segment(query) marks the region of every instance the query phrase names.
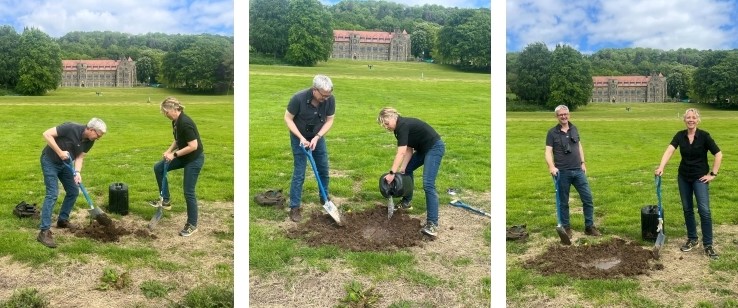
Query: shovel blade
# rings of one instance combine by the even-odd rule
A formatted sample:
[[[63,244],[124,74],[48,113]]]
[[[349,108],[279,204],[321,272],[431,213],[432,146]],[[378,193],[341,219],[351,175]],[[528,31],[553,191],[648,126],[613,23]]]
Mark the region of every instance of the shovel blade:
[[[95,218],[101,215],[105,215],[105,213],[101,210],[98,208],[92,208],[88,210],[89,214],[93,217],[91,218]]]
[[[665,236],[663,232],[659,232],[659,234],[658,234],[655,242],[655,246],[660,248],[664,243],[665,241]]]
[[[556,229],[556,231],[560,238],[561,243],[565,245],[571,245],[571,240],[568,236],[566,232],[562,226],[557,226]]]
[[[341,215],[337,207],[332,201],[328,200],[324,203],[323,207],[326,211],[333,219],[339,226],[344,226],[344,223],[341,218]]]
[[[163,215],[163,211],[161,206],[159,207],[158,207],[155,213],[150,221],[148,225],[148,229],[151,230],[155,229],[154,228],[158,223],[162,217]]]

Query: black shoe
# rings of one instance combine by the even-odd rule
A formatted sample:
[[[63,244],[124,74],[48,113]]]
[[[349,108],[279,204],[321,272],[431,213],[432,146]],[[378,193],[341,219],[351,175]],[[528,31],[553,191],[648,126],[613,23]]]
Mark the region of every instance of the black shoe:
[[[294,207],[290,208],[290,215],[289,213],[290,219],[294,222],[300,222],[301,218],[301,208],[299,207]]]
[[[707,256],[711,258],[713,260],[717,260],[719,257],[717,253],[714,250],[712,246],[713,245],[709,245],[705,246],[704,250]]]
[[[400,209],[406,210],[407,211],[412,209],[412,205],[407,201],[401,201],[399,205],[398,205]]]
[[[56,248],[57,246],[53,239],[51,230],[41,230],[37,237],[37,240],[45,246],[51,248]]]
[[[698,247],[699,244],[696,239],[688,239],[686,243],[680,247],[680,250],[684,252],[687,252],[692,250],[693,248]]]
[[[67,220],[61,220],[61,219],[57,221],[57,228],[63,228],[78,229],[78,227],[74,224],[71,223]]]
[[[594,225],[585,228],[585,233],[586,235],[595,236],[600,236],[601,234],[595,226]]]
[[[159,199],[155,200],[153,200],[149,201],[149,204],[154,207],[162,207],[163,209],[170,210],[171,208],[171,201],[162,201]]]

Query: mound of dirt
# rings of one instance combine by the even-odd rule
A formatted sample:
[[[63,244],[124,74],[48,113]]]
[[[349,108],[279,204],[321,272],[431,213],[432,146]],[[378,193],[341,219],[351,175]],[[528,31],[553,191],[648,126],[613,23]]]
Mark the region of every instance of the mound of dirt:
[[[649,262],[651,260],[655,260],[652,251],[632,242],[627,242],[622,239],[616,238],[609,241],[591,245],[571,246],[553,245],[539,256],[525,262],[523,266],[529,269],[535,269],[544,275],[563,274],[578,278],[592,279],[597,278],[619,278],[647,274],[651,271],[663,269],[663,265]]]
[[[354,251],[389,251],[412,246],[422,246],[423,241],[431,238],[424,235],[420,232],[422,227],[419,219],[413,218],[403,211],[396,211],[389,221],[387,217],[387,208],[383,206],[379,206],[359,212],[344,213],[345,223],[343,227],[339,227],[328,214],[318,211],[313,212],[307,221],[299,224],[295,227],[289,230],[287,236],[294,239],[298,238],[303,240],[309,245],[314,247],[326,245],[332,245]]]
[[[98,218],[83,228],[71,230],[77,237],[84,237],[103,242],[116,242],[120,240],[120,237],[132,234],[140,238],[149,238],[156,239],[156,235],[152,234],[148,229],[134,229],[132,231],[122,225],[118,226],[109,219],[102,224],[100,222]]]

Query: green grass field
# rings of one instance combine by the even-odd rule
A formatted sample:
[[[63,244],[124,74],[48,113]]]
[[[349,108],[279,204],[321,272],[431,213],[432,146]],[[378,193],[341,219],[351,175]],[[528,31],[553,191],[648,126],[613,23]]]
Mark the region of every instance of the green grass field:
[[[737,173],[733,152],[738,152],[738,133],[735,129],[738,112],[715,110],[704,105],[677,103],[630,103],[631,111],[627,112],[624,104],[592,104],[572,112],[570,121],[579,127],[587,163],[587,174],[594,197],[596,223],[607,237],[616,236],[643,243],[646,248],[654,243],[641,241],[640,209],[644,206],[657,203],[653,173],[660,161],[662,154],[676,132],[685,128],[681,116],[688,107],[695,107],[701,110],[702,122],[698,127],[711,133],[724,154],[719,176],[710,186],[710,194],[713,224],[725,226],[725,231],[738,222],[734,205],[738,198],[738,182],[733,180]],[[551,112],[507,112],[507,148],[506,225],[527,224],[531,236],[549,238],[551,243],[558,242],[555,230],[555,193],[544,157],[546,131],[558,122]],[[557,277],[549,278],[521,268],[519,258],[531,251],[540,251],[536,244],[507,243],[507,301],[510,306],[525,306],[531,299],[568,301],[561,299],[567,288],[579,298],[584,298],[576,306],[600,305],[602,298],[612,299],[608,306],[671,306],[679,302],[680,292],[675,292],[661,301],[648,300],[646,305],[639,303],[648,295],[638,291],[648,288],[637,279],[627,279],[608,281],[589,281]],[[662,187],[662,195],[668,240],[683,243],[686,235],[676,179],[680,156],[677,151],[672,157],[664,172]],[[732,241],[735,234],[715,231],[715,247],[721,255],[720,260],[705,264],[696,275],[711,283],[714,277],[734,276],[738,269],[738,253]],[[580,199],[572,187],[570,208],[572,228],[580,232],[584,230]],[[734,289],[726,296],[714,295],[701,302],[711,304],[706,307],[736,304],[728,299],[736,294]],[[593,283],[607,284],[609,288],[601,295],[588,297],[587,291]],[[670,282],[677,286],[679,281],[666,281],[668,290]],[[699,289],[707,287],[695,284],[691,288]],[[669,262],[667,268],[680,266]],[[711,165],[714,157],[708,154]]]
[[[186,108],[184,112],[192,117],[198,126],[205,149],[206,161],[199,178],[197,189],[198,199],[202,202],[232,202],[234,198],[233,169],[234,141],[233,96],[217,96],[191,95],[166,89],[144,88],[61,88],[42,97],[0,96],[0,127],[4,132],[0,138],[0,143],[4,145],[0,183],[2,210],[0,214],[0,255],[34,267],[50,266],[68,258],[86,261],[89,257],[105,259],[110,266],[149,267],[176,271],[185,268],[175,263],[159,260],[156,247],[122,247],[115,244],[102,244],[83,238],[63,236],[62,245],[56,249],[47,249],[37,242],[38,221],[29,219],[20,220],[12,214],[13,207],[21,201],[37,204],[40,210],[45,194],[45,189],[39,160],[41,151],[46,144],[41,134],[47,129],[68,121],[85,124],[93,117],[99,117],[107,123],[108,133],[97,142],[86,157],[82,171],[84,183],[95,205],[105,210],[108,203],[108,186],[116,182],[123,182],[129,186],[129,217],[140,220],[144,226],[155,210],[147,204],[148,200],[158,199],[158,190],[152,168],[173,140],[170,121],[159,112],[159,103],[168,96],[177,97]],[[172,213],[185,213],[182,191],[182,170],[169,173],[170,192],[174,203],[179,204]],[[88,205],[80,193],[73,215],[86,217]],[[233,277],[212,277],[213,283],[224,281],[232,285]],[[63,194],[60,184],[61,195],[55,207],[54,218],[58,213]],[[232,242],[233,231],[225,239]],[[121,215],[109,213],[115,220]],[[228,265],[228,271],[232,271],[232,265]]]
[[[403,116],[419,118],[431,124],[446,142],[446,151],[436,184],[438,188],[457,187],[472,195],[489,194],[490,187],[490,75],[457,72],[444,66],[422,63],[331,61],[309,68],[251,65],[249,85],[249,193],[253,196],[268,189],[282,189],[288,195],[293,163],[288,132],[283,117],[289,100],[295,92],[310,87],[314,74],[325,74],[332,78],[336,100],[336,116],[333,128],[326,136],[330,158],[331,172],[340,176],[331,177],[330,194],[347,202],[347,206],[358,210],[371,206],[381,197],[377,187],[378,177],[390,167],[395,151],[396,138],[376,123],[377,114],[383,106],[396,107]],[[249,266],[253,276],[266,277],[274,273],[290,275],[300,271],[298,264],[306,262],[312,270],[328,271],[334,262],[345,264],[360,274],[347,275],[346,279],[370,279],[379,281],[399,278],[413,285],[426,285],[430,287],[448,287],[446,279],[415,269],[416,257],[403,251],[391,253],[355,253],[342,251],[332,247],[310,248],[295,240],[288,239],[277,226],[287,218],[287,212],[259,206],[250,200]],[[305,180],[302,202],[318,203],[317,182]],[[425,214],[424,197],[417,184],[412,214]],[[474,297],[489,298],[489,277],[485,281],[487,292],[474,292]],[[489,230],[475,236],[490,238]],[[442,195],[441,203],[449,201]],[[309,166],[306,174],[313,174]],[[367,64],[374,64],[369,70]]]

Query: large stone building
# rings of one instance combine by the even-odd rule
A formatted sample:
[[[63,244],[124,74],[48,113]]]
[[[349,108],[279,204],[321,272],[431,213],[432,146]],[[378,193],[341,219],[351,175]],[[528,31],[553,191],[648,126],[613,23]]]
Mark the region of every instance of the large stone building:
[[[136,80],[136,62],[129,57],[128,59],[114,60],[62,60],[63,71],[62,76],[61,87],[132,87],[139,84]]]
[[[647,76],[593,76],[592,102],[609,102],[613,103],[622,102],[666,102],[667,84],[666,77],[659,73],[658,75],[654,74]]]
[[[410,35],[404,30],[400,33],[398,29],[393,32],[363,31],[342,30],[334,30],[334,40],[331,58],[365,60],[404,61],[412,60],[411,50]]]

